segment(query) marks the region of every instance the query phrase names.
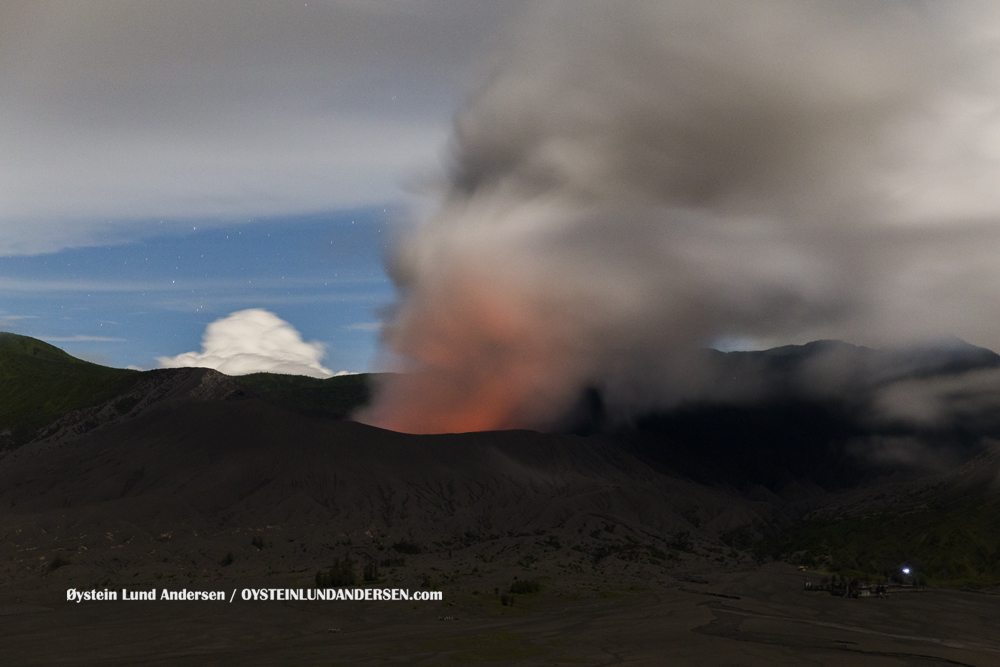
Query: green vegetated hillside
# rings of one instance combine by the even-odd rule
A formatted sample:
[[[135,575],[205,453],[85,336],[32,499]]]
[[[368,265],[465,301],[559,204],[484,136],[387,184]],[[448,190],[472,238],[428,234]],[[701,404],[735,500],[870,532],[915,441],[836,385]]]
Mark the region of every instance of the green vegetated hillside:
[[[141,372],[110,368],[78,359],[53,346],[33,338],[0,332],[0,449],[15,447],[30,440],[38,430],[68,412],[100,404],[128,390],[138,380]]]
[[[278,405],[309,414],[326,416],[342,419],[349,417],[354,410],[368,403],[378,374],[365,374],[345,375],[322,379],[300,376],[269,373],[258,373],[238,377],[240,381],[261,396]]]
[[[133,389],[146,374],[141,371],[115,369],[77,359],[56,347],[33,338],[0,332],[0,450],[17,447],[33,439],[40,429],[72,411],[99,405]],[[365,374],[333,377],[323,380],[302,376],[260,373],[236,378],[264,399],[299,412],[342,419],[369,401],[373,375]]]
[[[863,505],[843,515],[807,520],[778,535],[761,540],[755,546],[758,555],[785,560],[796,564],[844,575],[879,579],[899,577],[902,567],[909,567],[918,581],[947,586],[982,588],[1000,586],[1000,491],[995,482],[997,470],[991,465],[986,465],[974,479],[952,479],[878,507]]]

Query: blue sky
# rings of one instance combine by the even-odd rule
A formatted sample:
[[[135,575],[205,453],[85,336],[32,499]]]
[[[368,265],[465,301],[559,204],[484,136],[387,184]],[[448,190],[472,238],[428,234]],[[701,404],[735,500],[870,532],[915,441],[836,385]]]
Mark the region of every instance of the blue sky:
[[[83,358],[115,366],[156,367],[156,356],[172,356],[196,349],[206,325],[235,311],[251,308],[266,308],[294,325],[306,340],[322,342],[327,348],[326,365],[334,370],[362,371],[370,369],[375,355],[381,310],[393,301],[394,289],[383,268],[383,256],[388,247],[390,208],[368,208],[351,211],[252,221],[200,230],[194,225],[183,233],[172,232],[118,245],[66,249],[55,253],[0,258],[0,288],[3,296],[0,329],[41,338]]]

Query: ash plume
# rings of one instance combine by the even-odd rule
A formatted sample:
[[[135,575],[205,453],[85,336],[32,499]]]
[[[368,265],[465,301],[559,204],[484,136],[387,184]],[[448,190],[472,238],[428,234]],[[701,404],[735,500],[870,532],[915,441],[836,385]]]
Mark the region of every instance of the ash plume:
[[[696,350],[728,337],[780,343],[835,337],[866,344],[897,345],[949,335],[996,348],[1000,302],[992,296],[1000,282],[1000,57],[1000,15],[987,3],[771,1],[693,2],[557,2],[542,4],[512,41],[502,63],[456,119],[450,171],[436,209],[399,245],[390,269],[401,295],[384,337],[387,353],[403,372],[382,387],[374,405],[358,418],[391,429],[417,433],[550,427],[588,387],[598,388],[612,416],[669,405],[706,392]]]

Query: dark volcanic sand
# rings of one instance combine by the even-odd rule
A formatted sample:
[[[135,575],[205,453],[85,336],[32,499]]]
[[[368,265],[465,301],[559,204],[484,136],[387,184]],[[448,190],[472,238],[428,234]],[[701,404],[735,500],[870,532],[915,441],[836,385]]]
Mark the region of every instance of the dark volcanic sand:
[[[562,591],[519,596],[514,608],[501,606],[494,595],[470,595],[471,582],[446,587],[445,603],[300,602],[155,602],[67,603],[55,592],[22,595],[23,602],[0,604],[0,665],[374,665],[389,664],[444,665],[476,663],[535,665],[928,665],[947,664],[988,666],[1000,664],[1000,597],[940,590],[897,594],[889,599],[852,600],[802,591],[803,573],[782,564],[742,572],[701,572],[694,578],[708,583],[669,580],[636,590],[621,586],[593,587],[581,579],[575,586],[563,581]]]
[[[306,418],[250,397],[238,400],[181,398],[115,420],[82,436],[32,443],[0,459],[0,665],[369,665],[393,664],[652,665],[1000,665],[1000,597],[943,590],[903,593],[884,600],[843,599],[802,590],[807,575],[781,563],[762,566],[718,539],[788,501],[749,499],[721,488],[704,487],[652,467],[614,440],[526,433],[407,437],[347,422]],[[66,588],[224,590],[248,587],[311,587],[317,570],[347,556],[358,563],[395,559],[380,569],[378,587],[443,590],[443,602],[244,602],[66,602]],[[513,608],[501,605],[496,589],[506,590],[515,579],[539,581],[541,592],[517,595]],[[403,542],[420,546],[420,554],[393,548]]]

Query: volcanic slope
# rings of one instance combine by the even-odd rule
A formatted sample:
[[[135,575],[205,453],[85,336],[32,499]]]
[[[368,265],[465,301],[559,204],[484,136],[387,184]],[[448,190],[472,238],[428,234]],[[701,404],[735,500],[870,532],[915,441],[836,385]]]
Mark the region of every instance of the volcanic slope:
[[[561,549],[572,549],[592,566],[615,554],[620,561],[661,567],[696,553],[731,563],[741,562],[754,540],[828,503],[830,492],[926,474],[926,467],[873,457],[871,442],[900,431],[898,425],[880,426],[848,399],[900,382],[994,370],[998,356],[963,343],[941,352],[890,355],[831,341],[764,352],[724,354],[719,377],[758,383],[771,393],[758,402],[732,401],[733,385],[719,389],[713,402],[686,406],[641,420],[638,429],[588,437],[520,432],[410,437],[331,418],[367,396],[367,379],[359,376],[323,380],[261,375],[235,379],[207,369],[173,369],[108,376],[130,378],[127,390],[96,405],[71,411],[38,432],[36,440],[0,459],[0,517],[10,529],[27,530],[22,547],[9,555],[25,565],[20,575],[67,577],[77,562],[89,573],[151,566],[139,549],[132,559],[116,539],[162,542],[198,555],[173,571],[188,576],[223,576],[225,556],[249,558],[244,572],[288,571],[275,555],[307,570],[337,556],[335,545],[351,546],[353,556],[373,561],[392,544],[436,545],[436,550],[487,543],[474,558],[497,558],[500,551],[525,549],[518,558],[528,563]],[[949,431],[907,429],[922,451],[938,448],[960,464],[978,451],[983,433],[974,433],[956,447]],[[264,535],[251,545],[246,531],[291,530],[310,536],[290,553],[263,548]],[[832,359],[845,380],[836,392],[804,394],[798,388]],[[73,545],[54,535],[43,551],[31,531],[45,524],[62,536],[74,532],[91,540]],[[99,559],[109,546],[121,548],[114,566]],[[31,550],[35,570],[16,554]],[[546,537],[525,548],[522,537]],[[23,364],[19,381],[32,377]],[[785,554],[770,546],[759,553]]]
[[[4,555],[18,565],[11,577],[89,583],[111,576],[144,580],[163,573],[200,579],[238,572],[244,576],[316,567],[348,553],[355,559],[380,560],[394,544],[409,544],[411,552],[466,549],[469,559],[488,562],[502,557],[531,564],[561,550],[590,565],[614,554],[659,568],[703,547],[719,549],[717,534],[759,521],[768,504],[746,500],[653,470],[615,440],[518,432],[479,433],[441,436],[410,436],[339,420],[304,416],[250,395],[209,393],[215,374],[203,370],[202,381],[183,396],[156,404],[137,416],[73,438],[30,443],[0,460],[0,518],[5,536],[17,535]],[[240,566],[231,570],[220,564],[229,552]],[[255,548],[253,536],[271,547]]]
[[[790,528],[760,541],[755,547],[759,555],[852,577],[879,579],[900,579],[901,567],[906,566],[919,581],[954,587],[993,588],[1000,586],[1000,445],[993,444],[956,471],[902,484],[885,484],[833,496]]]
[[[781,451],[791,451],[802,422],[768,418],[750,423],[753,439],[731,424],[732,442],[706,447],[689,433],[651,428],[586,437],[517,431],[427,436],[394,433],[286,406],[295,390],[276,401],[239,380],[203,368],[142,372],[126,392],[61,417],[38,438],[0,457],[0,662],[12,664],[359,664],[377,658],[408,665],[488,661],[498,664],[606,663],[661,664],[667,654],[678,664],[996,664],[997,601],[994,597],[942,590],[870,603],[803,592],[801,572],[783,563],[761,564],[766,548],[751,549],[753,537],[780,526],[789,529],[757,544],[796,538],[797,519],[844,521],[889,507],[903,526],[906,512],[925,504],[940,528],[951,519],[934,504],[973,487],[988,500],[990,469],[988,450],[953,476],[919,482],[815,475],[805,458],[774,459],[766,433],[781,434]],[[223,590],[230,596],[241,588],[308,588],[336,574],[339,585],[441,590],[446,598],[431,605],[239,604],[207,608],[193,604],[100,605],[66,603],[66,589]],[[834,448],[831,457],[869,461],[838,439],[803,439],[804,447]],[[713,464],[721,451],[754,442],[745,455],[755,466]],[[771,555],[796,561],[805,552],[794,545]],[[925,377],[946,379],[981,370],[964,368]],[[862,433],[866,421],[849,410],[843,417]],[[828,525],[817,538],[821,549],[831,546]],[[839,565],[818,551],[812,565]],[[981,539],[991,540],[995,526],[983,521]],[[974,517],[968,502],[956,516]],[[928,551],[956,558],[957,550]]]

